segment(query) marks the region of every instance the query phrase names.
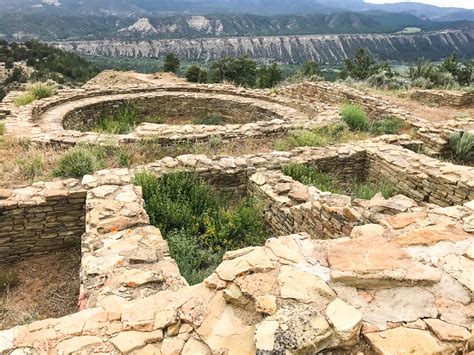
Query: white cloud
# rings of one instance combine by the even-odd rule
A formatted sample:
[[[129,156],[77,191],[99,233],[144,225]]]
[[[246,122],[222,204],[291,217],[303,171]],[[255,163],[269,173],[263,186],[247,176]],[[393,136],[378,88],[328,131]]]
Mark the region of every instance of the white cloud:
[[[396,3],[401,1],[412,2],[419,2],[433,5],[443,7],[454,7],[467,8],[474,9],[474,0],[415,0],[417,1],[411,0],[365,0],[365,2],[372,3],[378,3],[376,4],[384,3]]]

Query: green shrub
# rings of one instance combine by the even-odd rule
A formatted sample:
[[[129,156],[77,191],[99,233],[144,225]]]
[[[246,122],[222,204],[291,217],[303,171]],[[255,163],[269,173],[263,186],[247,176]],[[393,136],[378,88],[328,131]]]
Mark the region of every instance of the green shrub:
[[[53,176],[58,177],[74,177],[78,178],[88,174],[91,174],[105,167],[104,158],[105,151],[99,147],[78,147],[64,153],[58,162],[56,167],[53,171]]]
[[[17,272],[11,271],[0,271],[0,292],[2,292],[7,289],[15,286],[18,285],[19,281],[19,277]]]
[[[395,191],[394,187],[390,184],[381,182],[356,182],[353,187],[352,196],[355,198],[369,200],[375,196],[379,191],[386,199],[392,197]]]
[[[3,136],[5,134],[6,130],[5,124],[4,123],[0,123],[0,136]]]
[[[130,133],[136,127],[140,120],[139,114],[138,110],[134,104],[127,102],[121,106],[119,110],[113,114],[105,116],[99,119],[95,126],[93,130],[100,133],[117,134],[123,134]]]
[[[145,206],[152,224],[160,228],[169,243],[171,256],[175,258],[182,274],[190,284],[200,282],[213,271],[220,261],[225,251],[240,248],[245,246],[261,244],[266,238],[266,233],[261,216],[254,202],[249,199],[244,199],[235,204],[193,173],[183,172],[170,173],[159,178],[147,172],[142,172],[135,175],[134,182],[142,187]]]
[[[335,193],[342,193],[343,189],[339,185],[337,181],[330,175],[319,171],[319,169],[315,165],[307,164],[309,165],[299,164],[291,164],[283,167],[283,173],[288,176],[292,177],[293,179],[302,183],[303,184],[313,186],[320,190]]]
[[[343,121],[348,125],[351,130],[356,131],[367,131],[369,128],[369,122],[365,113],[359,106],[351,104],[344,104],[341,109],[341,116]]]
[[[453,132],[449,137],[449,145],[453,154],[455,160],[466,163],[472,161],[474,154],[474,135],[468,132],[459,131],[457,132]]]
[[[369,131],[374,134],[378,135],[387,134],[397,134],[405,125],[404,121],[398,118],[390,116],[373,122],[371,123]]]
[[[205,117],[193,119],[193,124],[200,125],[223,125],[224,123],[224,119],[220,116],[215,115],[211,115]]]

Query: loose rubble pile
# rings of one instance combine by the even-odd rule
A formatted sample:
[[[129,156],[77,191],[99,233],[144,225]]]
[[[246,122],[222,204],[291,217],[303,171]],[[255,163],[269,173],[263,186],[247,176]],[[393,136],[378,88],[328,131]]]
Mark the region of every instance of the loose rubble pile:
[[[384,136],[364,142],[320,148],[302,148],[287,152],[258,153],[239,157],[192,155],[165,158],[134,170],[122,169],[105,170],[82,178],[35,184],[25,188],[0,191],[0,264],[43,254],[80,240],[82,248],[80,300],[78,312],[62,318],[41,320],[0,332],[0,354],[75,354],[79,353],[146,354],[313,354],[323,350],[388,354],[438,354],[474,351],[474,169],[441,161],[411,151],[432,138],[441,139],[441,131],[419,142],[407,136]],[[178,170],[193,171],[217,187],[251,195],[259,202],[266,223],[273,236],[264,245],[227,252],[215,272],[200,284],[189,287],[169,253],[168,246],[159,229],[149,224],[140,187],[132,185],[134,173],[143,169],[160,176]],[[295,181],[282,173],[281,168],[290,163],[313,164],[323,171],[348,179],[356,175],[369,180],[387,181],[394,185],[399,194],[387,200],[379,194],[367,201],[322,191]],[[32,121],[21,115],[32,112],[31,107],[13,112],[7,128],[30,126],[40,140],[42,120],[48,117],[61,120],[81,100],[98,100],[98,94],[90,91],[72,93],[75,102],[69,102],[70,94],[36,104]],[[288,122],[305,112],[299,109],[315,98],[314,90],[331,96],[330,84],[316,83],[286,89],[274,96],[234,89],[233,94],[247,100],[250,93],[273,109],[286,100]],[[133,95],[137,93],[110,91],[109,95]],[[70,138],[84,133],[64,130]],[[140,96],[157,95],[155,87]],[[64,109],[64,115],[56,116],[50,113]],[[196,95],[197,86],[191,86],[191,95]],[[357,93],[349,93],[357,101]],[[209,91],[223,88],[209,87]]]

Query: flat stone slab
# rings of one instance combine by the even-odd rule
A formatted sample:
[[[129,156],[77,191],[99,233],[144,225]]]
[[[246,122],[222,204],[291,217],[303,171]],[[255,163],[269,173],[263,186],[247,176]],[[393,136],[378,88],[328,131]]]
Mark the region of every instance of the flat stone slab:
[[[431,354],[442,354],[443,348],[439,345],[437,341],[428,331],[400,327],[377,333],[370,333],[365,335],[373,349],[379,354],[401,355],[406,354],[424,355]]]
[[[395,244],[387,241],[382,237],[375,237],[365,236],[360,238],[333,244],[328,248],[328,260],[331,270],[330,276],[333,281],[340,282],[356,287],[365,288],[384,288],[397,286],[430,285],[439,282],[441,278],[441,272],[431,267],[425,265],[411,258],[408,254]]]
[[[472,236],[465,232],[460,225],[438,225],[419,228],[402,234],[395,238],[396,243],[401,246],[406,246],[421,245],[426,246],[435,244],[442,241],[457,241],[469,238]]]

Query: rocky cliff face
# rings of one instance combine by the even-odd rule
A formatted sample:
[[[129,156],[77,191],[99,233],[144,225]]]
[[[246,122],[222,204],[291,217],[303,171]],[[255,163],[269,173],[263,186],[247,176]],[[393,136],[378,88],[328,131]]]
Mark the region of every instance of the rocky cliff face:
[[[407,61],[422,58],[437,60],[444,58],[454,51],[465,57],[474,57],[474,29],[458,30],[432,32],[414,35],[384,35],[380,34],[362,35],[319,35],[297,36],[249,37],[160,40],[142,41],[73,41],[52,43],[57,47],[84,55],[103,56],[113,56],[159,58],[170,52],[176,53],[180,58],[190,60],[213,60],[227,56],[248,55],[253,58],[265,60],[274,60],[285,63],[298,63],[310,59],[329,64],[340,63],[343,59],[353,56],[357,48],[365,48],[373,55],[382,60]]]

